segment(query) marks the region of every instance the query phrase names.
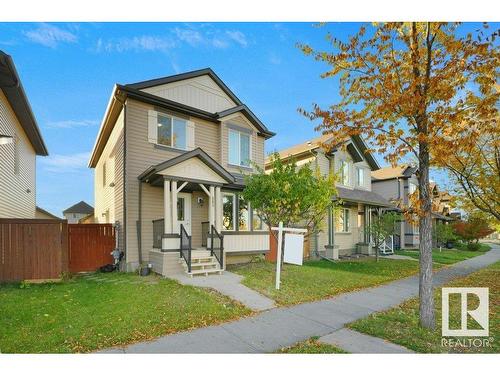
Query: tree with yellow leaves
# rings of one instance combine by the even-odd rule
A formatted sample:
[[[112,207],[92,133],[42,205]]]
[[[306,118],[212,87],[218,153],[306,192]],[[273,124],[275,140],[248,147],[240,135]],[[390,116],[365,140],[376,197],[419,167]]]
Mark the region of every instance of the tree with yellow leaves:
[[[353,135],[363,135],[371,145],[371,150],[382,153],[388,162],[394,164],[404,156],[412,154],[418,161],[418,208],[417,212],[420,231],[420,268],[419,275],[420,323],[422,327],[435,328],[435,317],[432,287],[432,263],[431,196],[429,186],[429,168],[434,165],[436,154],[443,158],[450,154],[449,141],[453,141],[457,147],[464,147],[471,138],[462,136],[469,133],[471,127],[479,128],[498,114],[496,106],[499,96],[493,88],[498,79],[499,49],[494,43],[499,31],[490,31],[487,24],[483,24],[478,31],[464,35],[459,34],[461,25],[456,23],[407,22],[376,24],[360,27],[359,31],[344,41],[332,35],[327,36],[333,51],[315,50],[312,46],[305,44],[298,45],[303,52],[330,66],[329,70],[322,74],[322,78],[338,76],[340,80],[340,100],[325,109],[314,103],[312,110],[300,110],[312,120],[321,120],[317,130],[334,135],[339,142]]]

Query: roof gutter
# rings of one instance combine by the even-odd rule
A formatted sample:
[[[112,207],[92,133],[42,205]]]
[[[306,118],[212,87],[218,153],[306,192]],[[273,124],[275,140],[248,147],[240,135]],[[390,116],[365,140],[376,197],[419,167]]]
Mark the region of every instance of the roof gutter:
[[[23,87],[11,56],[0,50],[0,87],[4,93],[18,120],[29,139],[37,155],[44,156],[48,156],[48,151],[35,118]]]

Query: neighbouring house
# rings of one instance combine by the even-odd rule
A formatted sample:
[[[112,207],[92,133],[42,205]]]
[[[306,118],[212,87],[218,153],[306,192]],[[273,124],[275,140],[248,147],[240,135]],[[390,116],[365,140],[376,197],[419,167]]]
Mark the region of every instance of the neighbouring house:
[[[254,164],[264,167],[264,141],[274,135],[210,68],[182,74],[114,87],[91,156],[89,167],[94,169],[95,209],[95,220],[100,223],[115,223],[118,235],[118,247],[125,252],[124,269],[133,270],[143,263],[151,263],[155,272],[165,275],[185,269],[190,274],[223,271],[225,264],[269,251],[269,235],[262,222],[249,203],[244,201],[240,194],[244,187],[244,175],[255,172]]]
[[[331,172],[335,173],[340,177],[336,185],[338,196],[331,198],[342,201],[341,206],[337,216],[332,211],[328,213],[321,231],[310,239],[310,249],[306,249],[305,253],[310,252],[311,256],[320,255],[335,259],[339,256],[347,256],[357,253],[373,254],[368,227],[373,216],[378,210],[393,207],[386,199],[372,191],[371,178],[371,172],[379,169],[379,165],[372,155],[367,151],[367,146],[360,136],[354,136],[341,147],[339,145],[335,146],[335,139],[330,135],[324,135],[278,152],[282,161],[294,160],[298,166],[308,165],[313,168],[319,168],[320,172],[325,175]],[[266,159],[266,165],[267,171],[271,168],[270,159]],[[330,145],[330,151],[326,151],[322,145]]]
[[[400,164],[400,165],[384,167],[372,172],[372,182],[373,190],[400,208],[410,206],[410,194],[412,194],[418,189],[418,181],[417,177],[418,167],[408,164]],[[447,222],[453,219],[450,216],[451,204],[451,196],[446,192],[439,192],[438,185],[431,181],[430,186],[433,205],[432,220],[433,224],[439,222]],[[419,227],[418,220],[415,216],[415,221],[409,221],[404,219],[400,222],[396,239],[396,248],[417,248],[419,245]]]
[[[65,218],[68,222],[68,224],[77,224],[80,220],[89,216],[90,215],[94,216],[94,208],[85,202],[81,201],[64,210],[63,214]]]
[[[410,202],[409,195],[417,190],[418,184],[418,180],[416,175],[418,168],[415,166],[407,164],[402,164],[394,167],[390,166],[382,168],[372,172],[371,176],[373,191],[382,196],[399,207],[408,207]],[[395,238],[396,248],[414,248],[419,246],[419,227],[417,221],[413,222],[406,220],[401,220],[398,230],[398,234]]]
[[[36,206],[35,218],[37,219],[60,220],[62,219],[58,217],[45,210],[40,207]]]
[[[11,57],[0,50],[0,218],[25,218],[32,219],[36,217],[36,156],[47,156],[48,152],[22,84]]]

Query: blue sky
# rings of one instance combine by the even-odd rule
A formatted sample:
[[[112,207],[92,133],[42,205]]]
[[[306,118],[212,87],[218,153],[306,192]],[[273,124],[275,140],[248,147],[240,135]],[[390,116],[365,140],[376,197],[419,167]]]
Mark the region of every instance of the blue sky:
[[[297,112],[298,107],[309,108],[313,102],[326,105],[338,100],[338,81],[334,79],[323,80],[318,77],[327,67],[300,53],[296,46],[297,41],[326,47],[325,34],[327,30],[338,36],[346,36],[357,30],[360,24],[346,23],[334,23],[320,29],[309,23],[80,23],[76,24],[18,23],[0,23],[0,48],[13,58],[49,150],[50,157],[39,157],[37,161],[37,204],[58,215],[66,208],[82,199],[93,205],[93,171],[86,166],[114,83],[131,83],[207,67],[211,67],[236,94],[277,135],[266,142],[266,152],[287,147],[315,136],[313,124]]]

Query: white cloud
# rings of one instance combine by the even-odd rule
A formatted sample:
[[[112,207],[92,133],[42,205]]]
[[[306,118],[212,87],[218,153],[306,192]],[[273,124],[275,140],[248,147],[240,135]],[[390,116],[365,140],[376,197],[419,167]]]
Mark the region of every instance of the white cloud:
[[[137,52],[144,51],[166,51],[174,47],[175,45],[174,41],[166,37],[145,35],[129,38],[124,38],[104,41],[103,39],[99,38],[96,45],[97,52],[105,51],[106,52],[120,52],[133,51]]]
[[[183,41],[191,45],[192,46],[196,46],[198,45],[206,42],[206,38],[198,31],[191,29],[186,29],[174,28],[173,32],[179,40]]]
[[[98,52],[157,51],[167,52],[184,44],[194,47],[199,47],[223,49],[227,48],[235,44],[245,47],[249,44],[246,37],[242,32],[235,30],[230,30],[226,31],[218,29],[214,29],[211,25],[191,26],[187,25],[186,27],[176,27],[170,30],[170,34],[160,36],[146,35],[126,38],[108,39],[99,38],[96,43],[94,50]]]
[[[234,31],[226,31],[226,35],[232,40],[244,47],[246,47],[248,44],[245,34],[239,31],[238,31],[232,30]]]
[[[25,31],[24,34],[27,38],[33,42],[52,48],[56,48],[59,43],[73,43],[77,41],[77,36],[69,31],[63,29],[56,26],[45,23],[43,23],[33,30]]]
[[[61,121],[54,121],[48,122],[46,127],[48,128],[57,129],[67,129],[81,127],[90,127],[95,126],[99,124],[99,121],[95,120],[63,120]]]
[[[43,158],[39,159],[42,167],[45,171],[53,173],[73,173],[80,172],[87,168],[87,164],[90,156],[90,152],[83,152],[67,155],[56,154]]]

